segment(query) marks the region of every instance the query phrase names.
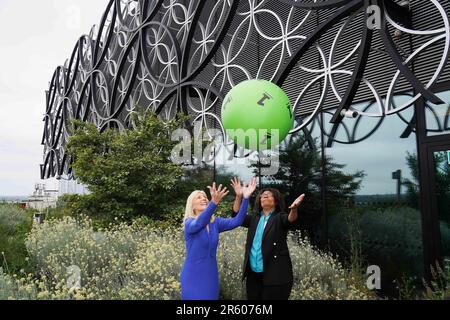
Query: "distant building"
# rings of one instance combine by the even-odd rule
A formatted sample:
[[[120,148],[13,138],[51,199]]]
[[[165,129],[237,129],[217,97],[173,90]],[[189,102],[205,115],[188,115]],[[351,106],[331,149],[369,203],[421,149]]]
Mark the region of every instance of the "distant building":
[[[56,207],[56,204],[58,197],[59,190],[53,189],[46,189],[46,184],[36,183],[35,186],[35,190],[32,195],[28,197],[25,201],[21,203],[22,207],[36,209],[34,210],[42,211],[50,207]]]
[[[76,180],[60,179],[58,182],[59,191],[58,194],[60,196],[66,194],[78,194],[82,195],[90,193],[89,192],[88,188],[84,185],[80,183]]]

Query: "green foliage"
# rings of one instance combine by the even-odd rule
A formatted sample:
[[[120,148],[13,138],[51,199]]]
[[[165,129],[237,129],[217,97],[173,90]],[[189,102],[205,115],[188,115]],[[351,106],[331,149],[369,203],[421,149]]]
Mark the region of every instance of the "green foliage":
[[[47,208],[47,213],[45,219],[51,219],[49,220],[57,219],[61,219],[66,216],[75,217],[86,215],[89,215],[89,206],[84,201],[89,197],[84,197],[84,195],[76,194],[64,194],[58,197],[55,207]],[[92,218],[95,219],[95,215],[91,213]]]
[[[439,213],[440,219],[450,226],[450,165],[448,164],[447,153],[445,152],[438,152],[434,154],[434,160],[436,168],[436,184],[437,204],[439,209]]]
[[[354,277],[331,255],[321,251],[311,245],[309,241],[302,236],[296,231],[288,237],[289,250],[293,266],[294,281],[290,299],[295,300],[364,300],[377,298],[364,286],[365,281]],[[240,228],[234,231],[221,234],[218,251],[218,263],[220,279],[221,299],[246,299],[245,284],[241,280],[241,273],[245,248],[246,229]]]
[[[6,274],[1,266],[0,269],[0,300],[36,300],[38,297],[37,293],[38,291],[37,287],[34,285],[32,277],[29,275],[25,277],[20,278],[15,275],[11,275],[7,273]]]
[[[402,179],[402,185],[407,188],[406,194],[408,203],[413,207],[419,209],[419,198],[420,200],[419,194],[420,190],[419,179],[418,165],[417,156],[408,152],[407,151],[406,161],[411,173],[413,180],[407,179]]]
[[[416,286],[417,281],[416,277],[413,277],[404,275],[399,279],[401,280],[393,280],[395,281],[393,282],[397,284],[398,296],[399,300],[411,300],[418,299],[419,295],[418,294],[417,284]]]
[[[425,294],[425,298],[431,300],[450,300],[450,258],[445,258],[443,264],[444,262],[443,268],[438,264],[433,268],[432,266],[432,279],[430,283],[423,282],[426,289]]]
[[[94,230],[90,219],[81,219],[77,221],[69,216],[59,220],[47,221],[33,229],[26,241],[31,261],[36,264],[37,277],[31,276],[11,277],[0,272],[0,299],[166,299],[180,299],[179,275],[185,258],[185,244],[181,227],[163,230],[150,227],[140,220],[130,225],[119,223],[109,230]],[[372,297],[367,289],[359,288],[341,265],[332,257],[315,249],[307,242],[298,242],[290,237],[288,241],[294,268],[295,279],[291,299],[367,299]],[[221,234],[220,245],[218,249],[218,264],[222,299],[245,299],[245,292],[241,278],[241,271],[246,232],[242,227],[232,231]],[[76,289],[68,289],[69,266],[77,266],[80,271],[80,287]]]
[[[420,280],[423,275],[423,254],[421,224],[421,216],[418,210],[408,207],[397,207],[399,208],[377,209],[378,210],[364,208],[346,209],[330,217],[329,224],[329,234],[334,250],[345,256],[351,256],[353,243],[360,241],[362,258],[366,263],[379,265],[382,269],[382,287],[387,289],[391,282],[397,279],[399,294],[402,298],[411,298],[412,290],[412,278],[416,278],[416,285],[420,285]],[[443,255],[450,255],[450,229],[447,224],[440,222]]]
[[[86,195],[68,197],[64,200],[73,208],[75,214],[87,213],[99,219],[110,221],[117,219],[128,221],[137,216],[146,215],[154,219],[161,219],[163,215],[171,206],[172,193],[176,190],[178,182],[182,174],[181,166],[170,162],[170,156],[173,148],[177,142],[171,140],[171,132],[179,127],[185,119],[182,117],[166,122],[161,121],[154,113],[140,114],[133,117],[134,128],[119,132],[113,129],[107,129],[101,134],[93,124],[75,121],[75,130],[69,141],[68,146],[69,153],[76,158],[72,166],[78,180],[87,186],[91,194]]]
[[[27,260],[27,253],[24,241],[27,233],[31,230],[32,222],[32,216],[33,212],[29,210],[20,209],[16,204],[0,204],[0,264],[6,272],[13,273],[19,272],[22,269],[27,270],[31,270]]]
[[[438,207],[440,211],[440,218],[450,224],[450,166],[448,165],[446,152],[438,152],[433,154],[436,176],[436,185],[437,189],[436,192],[438,196]],[[412,179],[402,179],[402,185],[406,187],[408,202],[415,208],[419,208],[419,201],[420,197],[419,194],[420,190],[419,179],[418,164],[417,155],[407,152],[406,161],[411,173]]]

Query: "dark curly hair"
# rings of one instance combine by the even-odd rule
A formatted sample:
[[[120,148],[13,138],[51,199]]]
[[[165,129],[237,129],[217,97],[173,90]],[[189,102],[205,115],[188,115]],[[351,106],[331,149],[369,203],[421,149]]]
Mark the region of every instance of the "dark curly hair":
[[[284,199],[279,190],[278,190],[274,188],[264,188],[260,190],[255,199],[255,202],[254,209],[258,211],[259,213],[262,209],[261,204],[260,198],[261,200],[261,195],[266,191],[267,191],[271,192],[274,197],[275,201],[276,208],[275,209],[276,212],[285,212],[285,203]]]

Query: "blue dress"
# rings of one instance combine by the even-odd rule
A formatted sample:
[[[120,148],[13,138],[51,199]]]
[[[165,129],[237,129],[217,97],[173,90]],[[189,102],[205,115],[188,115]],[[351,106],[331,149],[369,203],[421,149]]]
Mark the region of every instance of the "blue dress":
[[[244,198],[241,204],[238,214],[233,218],[224,218],[216,217],[214,222],[210,224],[210,219],[217,206],[211,200],[206,209],[196,218],[190,218],[185,221],[184,233],[186,244],[186,259],[180,274],[181,290],[181,300],[217,300],[219,297],[219,279],[216,255],[219,237],[220,232],[231,230],[242,225],[247,212],[248,200]],[[205,229],[209,223],[209,232]]]

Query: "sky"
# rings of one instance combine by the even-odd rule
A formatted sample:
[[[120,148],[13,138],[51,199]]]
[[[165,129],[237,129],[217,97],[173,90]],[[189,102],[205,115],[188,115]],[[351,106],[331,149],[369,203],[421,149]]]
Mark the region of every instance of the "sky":
[[[39,165],[42,161],[43,146],[40,144],[43,131],[43,115],[45,111],[45,91],[57,66],[63,64],[68,59],[79,37],[83,34],[88,34],[94,24],[98,24],[109,0],[44,0],[34,1],[0,0],[0,196],[23,196],[33,193],[35,183],[45,183],[49,189],[57,185],[54,179],[40,181]]]

